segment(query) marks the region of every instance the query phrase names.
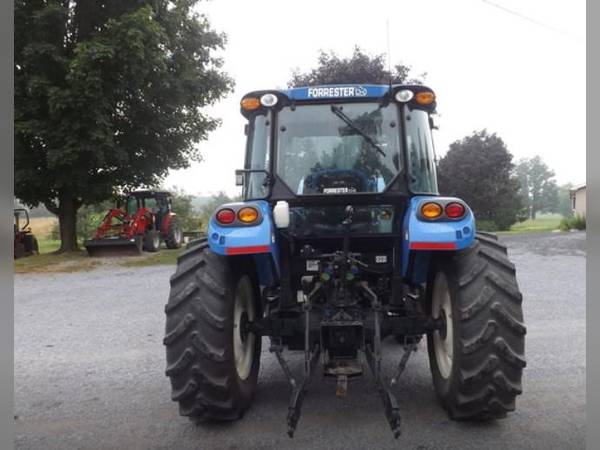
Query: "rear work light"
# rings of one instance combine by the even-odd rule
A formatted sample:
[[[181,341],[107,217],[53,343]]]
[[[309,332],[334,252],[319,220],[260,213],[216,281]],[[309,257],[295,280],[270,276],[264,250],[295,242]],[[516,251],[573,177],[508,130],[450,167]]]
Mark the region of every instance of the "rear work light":
[[[442,207],[438,204],[434,202],[427,202],[421,206],[421,213],[425,218],[430,219],[434,219],[439,217],[442,215],[443,211]]]
[[[466,211],[465,207],[461,204],[456,202],[451,202],[453,203],[448,203],[445,207],[445,212],[446,216],[453,219],[457,219],[463,217]]]
[[[278,100],[277,96],[271,93],[267,93],[267,94],[262,95],[260,99],[260,102],[263,106],[268,107],[274,106],[277,102]]]
[[[244,207],[238,211],[238,217],[241,222],[246,223],[250,223],[255,222],[258,218],[259,217],[258,212],[255,208],[251,207]]]
[[[405,103],[411,100],[414,96],[414,95],[413,91],[409,90],[400,90],[402,91],[398,91],[395,95],[395,98],[398,102]]]
[[[220,223],[225,224],[230,224],[235,221],[236,216],[235,212],[231,209],[227,208],[225,208],[218,211],[215,216],[216,220]]]

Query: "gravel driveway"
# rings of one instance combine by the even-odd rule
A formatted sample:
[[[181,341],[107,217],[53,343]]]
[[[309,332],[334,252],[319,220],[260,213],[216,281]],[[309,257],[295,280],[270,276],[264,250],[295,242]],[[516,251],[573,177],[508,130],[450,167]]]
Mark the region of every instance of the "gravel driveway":
[[[294,440],[286,436],[286,418],[289,389],[274,356],[264,352],[256,401],[243,420],[232,424],[197,425],[178,415],[176,404],[170,401],[170,385],[164,374],[163,307],[168,296],[170,265],[132,269],[104,267],[88,273],[15,275],[15,415],[17,448],[45,449],[154,449],[321,448],[340,449],[361,448],[461,449],[518,448],[569,449],[585,448],[585,385],[586,379],[585,232],[504,236],[524,295],[524,311],[527,328],[526,347],[528,365],[524,372],[524,394],[517,399],[517,411],[504,420],[488,424],[457,423],[450,420],[436,402],[428,366],[425,342],[411,359],[398,388],[401,409],[403,435],[395,442],[385,420],[382,406],[370,376],[351,382],[347,398],[336,399],[333,381],[314,377]],[[386,343],[388,375],[399,358],[398,346],[391,341]],[[301,370],[300,358],[293,359],[292,370]]]

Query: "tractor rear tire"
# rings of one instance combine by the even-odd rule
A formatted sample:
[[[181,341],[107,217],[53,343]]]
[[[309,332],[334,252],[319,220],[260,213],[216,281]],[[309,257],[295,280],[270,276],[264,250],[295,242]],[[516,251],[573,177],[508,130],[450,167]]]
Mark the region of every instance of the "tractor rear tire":
[[[37,239],[34,235],[30,234],[26,234],[28,235],[25,235],[23,241],[25,248],[25,254],[28,255],[35,255],[39,254],[39,245]]]
[[[144,235],[143,242],[143,247],[145,251],[153,253],[159,251],[160,245],[160,234],[158,230],[152,229],[148,229]]]
[[[451,418],[457,420],[487,420],[506,417],[507,412],[514,411],[516,396],[522,393],[522,371],[526,364],[524,357],[526,328],[523,322],[522,297],[517,284],[514,265],[508,259],[506,247],[499,243],[494,235],[478,233],[472,246],[450,255],[437,255],[429,278],[427,292],[429,313],[435,318],[441,318],[446,325],[445,329],[429,333],[427,339],[430,367],[437,396]]]
[[[25,256],[25,245],[22,243],[18,243],[14,245],[14,259],[18,259],[21,258]]]
[[[239,419],[249,407],[254,397],[260,364],[261,338],[251,333],[246,333],[242,337],[243,322],[252,320],[260,315],[259,293],[255,276],[242,268],[233,266],[230,258],[218,255],[210,250],[204,239],[185,250],[178,258],[177,270],[170,280],[171,286],[169,300],[165,308],[166,316],[166,375],[170,378],[172,389],[172,400],[179,403],[179,414],[197,420],[231,421]],[[245,302],[246,312],[238,306]]]
[[[165,242],[167,248],[172,249],[177,249],[182,246],[183,238],[182,232],[176,217],[173,217],[170,221]]]

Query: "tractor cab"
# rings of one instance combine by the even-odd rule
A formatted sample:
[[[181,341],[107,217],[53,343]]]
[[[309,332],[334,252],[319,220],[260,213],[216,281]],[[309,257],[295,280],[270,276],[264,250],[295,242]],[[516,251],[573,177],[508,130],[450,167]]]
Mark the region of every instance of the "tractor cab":
[[[353,219],[348,231],[370,236],[400,232],[401,219],[413,195],[438,195],[434,150],[431,132],[431,115],[435,113],[435,96],[432,90],[424,86],[388,86],[362,85],[296,88],[285,91],[262,91],[250,93],[242,99],[242,113],[249,121],[245,168],[237,172],[237,183],[243,186],[243,196],[247,201],[264,199],[274,204],[281,200],[290,207],[289,233],[297,237],[322,235],[343,237],[346,206],[353,205]]]
[[[21,233],[25,233],[30,231],[29,226],[30,221],[27,209],[21,208],[14,208],[14,234]],[[24,225],[23,221],[22,216],[24,217]]]
[[[128,194],[125,202],[127,215],[134,216],[139,209],[146,208],[156,216],[157,223],[159,224],[158,229],[164,218],[168,216],[172,209],[171,202],[171,194],[166,191],[145,190],[143,191],[134,191]]]
[[[37,239],[31,232],[29,215],[27,210],[23,208],[14,208],[14,258],[16,259],[24,256],[28,256],[40,253],[39,252],[39,247]]]

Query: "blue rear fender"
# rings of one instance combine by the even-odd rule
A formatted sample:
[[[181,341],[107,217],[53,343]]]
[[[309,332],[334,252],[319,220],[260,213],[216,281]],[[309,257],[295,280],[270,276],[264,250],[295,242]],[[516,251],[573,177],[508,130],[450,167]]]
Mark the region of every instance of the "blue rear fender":
[[[452,197],[426,196],[416,196],[411,199],[410,204],[405,214],[403,225],[403,249],[402,272],[403,277],[413,283],[418,284],[426,281],[431,252],[448,251],[457,251],[469,247],[473,242],[476,230],[473,213],[466,203],[459,199]],[[419,212],[422,205],[428,202],[434,202],[443,206],[454,201],[465,205],[466,211],[463,217],[459,219],[451,219],[442,217],[438,219],[422,219]]]
[[[273,279],[279,275],[279,253],[275,240],[274,228],[271,210],[268,202],[262,200],[258,201],[231,203],[220,205],[209,220],[207,234],[209,246],[213,252],[225,256],[249,255],[253,257],[255,261],[259,279],[261,285],[268,285],[272,283]],[[256,208],[259,212],[260,220],[251,224],[243,224],[237,221],[230,225],[222,225],[215,220],[216,211],[226,208],[233,210],[236,214],[242,208],[248,206]],[[269,259],[274,263],[270,264]]]

